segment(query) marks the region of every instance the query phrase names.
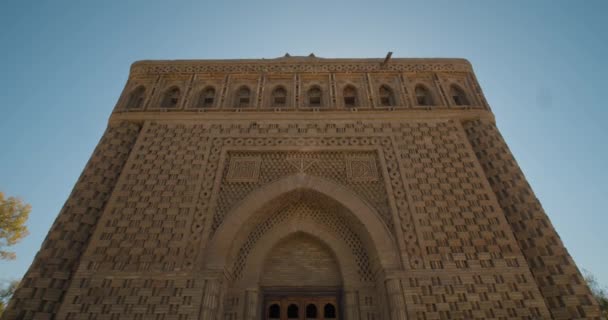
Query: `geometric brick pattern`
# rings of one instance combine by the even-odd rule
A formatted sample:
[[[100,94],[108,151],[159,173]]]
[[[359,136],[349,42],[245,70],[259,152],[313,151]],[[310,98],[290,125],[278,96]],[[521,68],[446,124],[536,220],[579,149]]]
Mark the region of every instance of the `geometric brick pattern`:
[[[551,318],[543,302],[533,281],[529,275],[510,272],[489,272],[482,274],[453,272],[453,274],[441,273],[442,274],[408,275],[402,282],[406,292],[406,304],[408,308],[408,319],[422,320],[427,319],[546,319]]]
[[[373,276],[368,255],[357,233],[362,229],[360,226],[349,226],[348,212],[344,212],[345,210],[338,205],[324,199],[319,195],[306,193],[303,195],[299,195],[294,199],[283,199],[280,207],[274,209],[270,216],[255,222],[256,227],[250,234],[246,241],[240,249],[237,257],[235,260],[233,270],[234,277],[238,279],[241,275],[246,263],[249,252],[254,248],[258,239],[262,236],[271,232],[275,228],[284,228],[286,224],[293,223],[299,223],[310,220],[319,228],[323,228],[336,235],[349,246],[357,260],[355,262],[358,267],[359,280],[363,282],[368,281],[374,281]]]
[[[250,183],[232,183],[230,175],[233,166],[225,168],[223,183],[220,191],[212,228],[214,230],[220,225],[225,215],[241,200],[251,192],[268,183],[286,176],[297,174],[303,167],[306,174],[322,177],[337,182],[348,187],[370,202],[374,204],[388,226],[393,225],[384,183],[378,180],[362,181],[353,181],[347,177],[346,166],[352,155],[366,155],[366,160],[376,162],[375,152],[346,152],[324,151],[307,152],[283,151],[261,152],[244,152],[235,150],[228,153],[231,165],[235,159],[247,159],[260,158],[259,171],[259,179],[248,181]],[[249,141],[229,141],[232,148],[245,147],[249,144],[277,147],[274,140],[260,138]],[[338,140],[323,139],[309,139],[305,143],[318,147],[323,144],[336,145]],[[361,141],[355,138],[344,141],[345,145],[359,146],[368,141]],[[309,162],[308,166],[293,165],[294,159],[303,159],[304,163]],[[288,139],[280,144],[285,145],[303,143],[292,139]]]
[[[75,270],[107,201],[116,185],[117,180],[137,138],[140,127],[134,123],[123,122],[109,125],[69,197],[54,223],[34,261],[21,283],[2,319],[50,319],[56,313]]]
[[[373,158],[351,158],[347,160],[347,166],[346,166],[348,178],[354,181],[374,181],[378,180],[378,175],[376,167],[376,160]]]
[[[260,277],[262,284],[271,286],[275,284],[281,285],[285,283],[300,283],[304,285],[319,286],[341,286],[341,280],[339,267],[332,255],[331,251],[329,251],[310,236],[297,235],[287,239],[272,250],[271,256],[267,258],[268,262],[264,271]]]
[[[300,58],[287,58],[284,63],[265,63],[258,60],[253,63],[246,61],[239,63],[232,61],[225,63],[219,62],[211,63],[207,61],[200,63],[193,61],[186,63],[175,63],[169,64],[161,62],[147,61],[134,64],[131,71],[131,75],[166,74],[191,73],[233,73],[286,72],[316,73],[335,72],[372,72],[376,71],[425,72],[431,71],[440,72],[469,71],[470,67],[467,62],[455,59],[449,62],[432,59],[404,62],[394,59],[395,63],[389,64],[383,67],[378,63],[361,63],[345,60],[344,62],[328,61],[324,63],[323,59],[316,59],[304,58],[308,62],[313,61],[316,63],[299,63],[301,62],[289,63],[289,62]]]
[[[107,278],[90,278],[82,279],[77,287],[70,292],[69,299],[62,309],[62,313],[58,316],[63,319],[138,319],[143,320],[150,319],[169,319],[190,320],[199,319],[200,299],[204,290],[205,281],[181,277],[160,278],[156,277],[116,278],[109,277]]]
[[[290,57],[273,60],[137,62],[104,134],[2,319],[168,319],[259,320],[266,287],[258,280],[265,269],[282,276],[267,282],[274,286],[304,291],[296,282],[320,284],[290,272],[329,270],[325,281],[341,288],[341,313],[346,320],[448,319],[599,319],[599,309],[575,265],[501,137],[469,63],[460,59],[394,59],[383,65],[381,59],[330,59]],[[282,249],[275,266],[266,268],[263,244]],[[268,104],[273,89],[281,86],[287,99],[281,109]],[[423,84],[433,99],[433,106],[419,106],[414,93]],[[233,107],[241,86],[250,88],[250,100],[244,108]],[[203,88],[213,88],[210,106],[197,106]],[[353,86],[356,106],[346,106],[343,94],[346,86]],[[295,234],[306,242],[281,248],[279,242]],[[143,94],[136,108],[127,109],[132,93],[141,87]],[[321,89],[320,106],[306,97],[310,88]],[[462,91],[459,102],[446,94],[455,85]],[[392,96],[388,100],[379,97],[381,84]],[[180,92],[169,100],[163,94],[172,90]],[[169,107],[159,108],[164,100],[173,101]]]
[[[482,174],[475,164],[475,155],[466,148],[466,141],[455,122],[441,121],[437,122],[403,125],[395,140],[399,155],[405,168],[404,173],[408,186],[414,219],[417,223],[417,230],[421,236],[421,242],[426,265],[431,269],[456,268],[460,269],[506,267],[520,267],[524,262],[521,258],[514,238],[490,189],[484,186]]]
[[[81,271],[168,271],[191,268],[195,257],[184,250],[190,240],[191,228],[196,228],[197,224],[192,222],[196,208],[200,183],[203,176],[207,141],[200,126],[183,126],[149,125],[143,128],[140,140],[136,146],[128,165],[124,170],[123,176],[94,236],[95,238],[81,264]]]
[[[228,175],[226,180],[229,182],[257,182],[259,173],[260,159],[258,158],[232,158],[230,164]]]
[[[495,125],[489,121],[478,120],[465,122],[464,127],[471,143],[482,165],[488,180],[495,193],[509,223],[534,276],[536,282],[551,312],[554,319],[599,319],[599,314],[597,305],[579,271],[560,239],[538,200],[531,189],[522,172]]]

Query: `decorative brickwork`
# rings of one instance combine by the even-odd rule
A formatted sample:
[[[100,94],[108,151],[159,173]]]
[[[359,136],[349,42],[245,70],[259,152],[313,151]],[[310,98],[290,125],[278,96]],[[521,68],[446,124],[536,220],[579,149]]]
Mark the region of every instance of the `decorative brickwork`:
[[[599,311],[597,305],[574,262],[564,246],[538,200],[535,196],[514,158],[496,127],[492,122],[479,120],[465,122],[464,126],[469,140],[475,151],[482,165],[488,180],[495,193],[509,223],[534,276],[536,282],[554,319],[586,319],[599,318]]]
[[[258,60],[228,61],[185,61],[181,62],[171,61],[164,62],[160,61],[143,61],[134,63],[131,69],[131,75],[164,74],[197,73],[259,73],[263,72],[280,73],[313,73],[336,72],[383,72],[390,71],[413,72],[444,71],[470,71],[471,67],[467,61],[459,59],[393,59],[394,62],[384,68],[380,65],[381,59],[357,60],[341,59],[303,58],[285,57],[266,62]]]
[[[406,305],[408,309],[408,319],[420,320],[427,319],[547,319],[551,317],[529,273],[520,273],[511,271],[494,269],[483,272],[454,270],[450,272],[436,273],[415,273],[408,275],[400,282],[406,292]]]
[[[252,230],[239,252],[233,268],[234,277],[239,279],[247,261],[247,256],[255,246],[260,237],[271,232],[273,228],[285,228],[286,224],[294,223],[298,224],[310,221],[318,228],[325,228],[328,232],[333,234],[346,244],[352,252],[357,266],[358,280],[364,282],[374,280],[369,258],[365,248],[358,234],[363,230],[363,226],[350,226],[351,222],[345,209],[320,195],[308,193],[291,195],[290,199],[282,199],[282,207],[263,210],[274,214],[255,222],[256,228]]]
[[[504,267],[519,267],[524,261],[520,259],[515,240],[489,188],[484,185],[482,174],[475,164],[475,156],[466,146],[466,141],[458,128],[458,124],[451,121],[439,121],[416,124],[403,124],[399,135],[395,136],[394,140],[401,159],[414,219],[416,223],[427,267],[431,269],[457,268],[462,269]]]
[[[230,165],[224,169],[224,179],[219,192],[218,202],[212,227],[213,231],[219,226],[230,209],[248,194],[254,190],[270,182],[286,176],[302,173],[325,178],[347,186],[371,203],[378,211],[391,231],[393,222],[384,183],[378,180],[376,166],[377,159],[373,151],[361,152],[343,151],[345,152],[327,151],[303,152],[286,150],[278,151],[283,146],[305,145],[311,148],[318,149],[324,146],[371,146],[371,142],[367,139],[362,140],[355,138],[339,140],[333,139],[324,140],[320,139],[290,139],[272,140],[260,138],[256,139],[247,139],[225,140],[232,148],[249,148],[253,145],[274,147],[275,152],[242,152],[232,151],[228,153],[227,158],[230,158]],[[235,181],[243,183],[234,183],[233,174],[233,164],[238,161],[250,161],[247,167],[251,172],[258,171],[259,179],[254,179]],[[361,170],[354,172],[364,176],[347,177],[353,173],[352,168],[353,155],[368,155],[364,158],[368,171]],[[259,159],[261,164],[256,163],[254,159]]]
[[[351,158],[347,159],[346,165],[346,169],[347,175],[350,181],[354,182],[371,181],[378,181],[378,174],[376,166],[376,159],[368,157],[359,158]]]
[[[279,285],[283,285],[286,283],[299,283],[305,286],[340,286],[342,282],[339,266],[333,257],[331,252],[315,239],[309,236],[303,235],[295,235],[275,246],[267,260],[260,278],[261,284],[268,286]]]
[[[58,318],[63,319],[92,319],[104,315],[109,319],[116,318],[144,319],[164,318],[168,315],[176,319],[199,319],[200,305],[200,299],[206,286],[212,285],[204,280],[197,281],[186,277],[126,277],[122,278],[110,277],[94,277],[90,276],[80,280],[77,288],[73,288],[68,296],[71,302],[64,305]]]
[[[376,109],[388,111],[405,108],[464,108],[487,109],[487,104],[483,98],[468,62],[460,59],[394,59],[391,64],[381,67],[375,59],[363,60],[300,58],[289,57],[266,61],[232,61],[225,63],[214,61],[151,62],[145,61],[134,63],[128,84],[116,108],[116,112],[129,112],[145,110],[215,112],[227,110],[240,112],[253,110],[279,112]],[[429,90],[431,104],[420,107],[415,95],[416,85],[422,85]],[[454,85],[462,88],[466,103],[456,103],[450,100],[450,88]],[[174,92],[175,104],[165,104],[169,92]],[[278,87],[285,91],[279,101],[273,95]],[[205,97],[211,100],[201,100],[202,94],[211,87],[213,94]],[[390,97],[380,97],[381,90],[390,91]],[[310,94],[315,90],[317,99],[313,101]],[[351,91],[349,103],[344,94]],[[246,91],[246,96],[240,96]]]
[[[127,122],[122,122],[108,127],[62,210],[59,214],[35,259],[21,283],[2,319],[50,319],[56,314],[80,260],[82,254],[87,247],[90,237],[107,202],[115,187],[117,181],[138,136],[140,126]]]
[[[250,182],[254,183],[258,181],[259,176],[259,172],[261,161],[261,157],[233,157],[230,162],[227,175],[226,181],[230,183],[246,182]]]
[[[74,319],[241,320],[268,319],[270,301],[334,301],[343,320],[460,319],[599,319],[599,311],[579,273],[497,131],[492,114],[468,62],[458,59],[394,59],[383,64],[383,59],[323,59],[310,56],[266,60],[210,61],[145,61],[135,63],[103,137],[2,319]]]
[[[116,271],[166,271],[191,269],[196,253],[187,250],[189,243],[200,240],[204,222],[196,219],[195,214],[199,209],[198,202],[205,199],[200,193],[206,191],[201,186],[209,145],[202,126],[160,125],[151,123],[143,127],[140,139],[126,168],[108,207],[97,228],[93,241],[81,263],[80,270],[93,272]],[[190,237],[191,232],[197,236]]]

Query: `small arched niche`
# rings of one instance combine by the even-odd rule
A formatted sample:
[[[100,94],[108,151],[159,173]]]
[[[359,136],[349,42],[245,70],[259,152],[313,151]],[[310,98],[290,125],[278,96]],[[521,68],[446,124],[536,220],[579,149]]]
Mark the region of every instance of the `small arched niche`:
[[[165,108],[169,109],[172,108],[176,108],[178,105],[181,94],[181,90],[178,87],[174,86],[166,90],[163,96],[163,98],[161,104],[161,108]]]
[[[146,88],[142,85],[141,85],[137,87],[129,94],[129,97],[126,105],[126,109],[140,109],[142,108],[144,103],[145,97]]]
[[[464,90],[459,86],[456,84],[452,84],[450,87],[450,95],[452,99],[453,104],[457,106],[466,106],[470,104],[466,94]]]
[[[344,106],[347,108],[353,108],[357,107],[359,102],[358,99],[357,89],[353,86],[352,85],[348,85],[344,88],[343,93]]]
[[[287,309],[287,319],[300,319],[299,308],[297,304],[290,304]]]
[[[309,319],[317,319],[317,308],[315,304],[308,304],[306,307],[306,318]]]
[[[280,86],[278,86],[272,91],[271,98],[271,102],[273,107],[276,108],[282,108],[286,106],[287,104],[287,98],[288,96],[287,91],[284,87]]]
[[[215,88],[211,87],[207,87],[200,91],[197,107],[200,108],[210,108],[214,107],[215,103],[215,99],[216,93]]]
[[[307,95],[307,103],[309,107],[321,107],[322,105],[322,92],[319,86],[313,86],[308,90]]]
[[[246,108],[251,106],[251,91],[249,87],[245,86],[242,86],[237,90],[235,98],[235,103],[234,107],[237,108]]]
[[[336,310],[336,306],[330,303],[327,303],[324,307],[324,312],[323,310],[324,318],[325,319],[336,319],[337,315]]]
[[[281,309],[279,304],[276,303],[269,306],[267,313],[267,317],[270,319],[280,319],[281,315]]]
[[[422,84],[418,84],[415,88],[415,93],[417,105],[422,106],[430,106],[434,105],[434,102],[430,91],[426,86]]]
[[[395,99],[394,94],[392,88],[387,85],[381,85],[379,89],[379,94],[380,102],[381,106],[388,107],[395,106]]]

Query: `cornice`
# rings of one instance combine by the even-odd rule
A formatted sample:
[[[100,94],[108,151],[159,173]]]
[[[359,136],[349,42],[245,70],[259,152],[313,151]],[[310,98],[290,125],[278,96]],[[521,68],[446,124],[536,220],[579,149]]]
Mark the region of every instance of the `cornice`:
[[[495,122],[494,116],[491,111],[478,109],[460,110],[416,110],[382,111],[360,111],[356,112],[334,111],[312,112],[274,112],[270,111],[240,112],[151,112],[151,111],[115,113],[110,117],[109,122],[114,123],[125,121],[139,122],[150,121],[174,121],[183,122],[226,121],[230,122],[237,121],[315,121],[368,121],[372,120],[383,121],[423,121],[436,120],[440,121],[453,120],[463,121],[483,119]]]
[[[314,57],[283,57],[274,59],[246,59],[224,60],[144,60],[133,63],[131,67],[131,75],[150,75],[183,73],[187,74],[196,73],[290,73],[355,72],[472,72],[472,66],[468,60],[459,58],[393,58],[388,63],[383,64],[384,59],[373,58],[351,59],[329,59]]]

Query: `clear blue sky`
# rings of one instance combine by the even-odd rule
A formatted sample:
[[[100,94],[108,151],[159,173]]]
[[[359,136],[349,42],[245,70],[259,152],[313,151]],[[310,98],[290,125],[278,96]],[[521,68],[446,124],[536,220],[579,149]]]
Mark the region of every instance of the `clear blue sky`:
[[[294,55],[306,55],[312,52],[321,57],[384,57],[387,51],[393,51],[395,57],[464,57],[471,61],[487,98],[496,115],[498,126],[578,266],[594,272],[602,284],[608,285],[608,145],[607,106],[608,44],[608,1],[328,1],[49,1],[3,0],[0,5],[0,138],[0,189],[9,195],[18,195],[33,206],[29,224],[31,234],[15,248],[19,258],[15,261],[0,261],[0,279],[20,278],[27,269],[103,132],[112,109],[126,81],[130,63],[144,59],[274,58],[288,52]]]

